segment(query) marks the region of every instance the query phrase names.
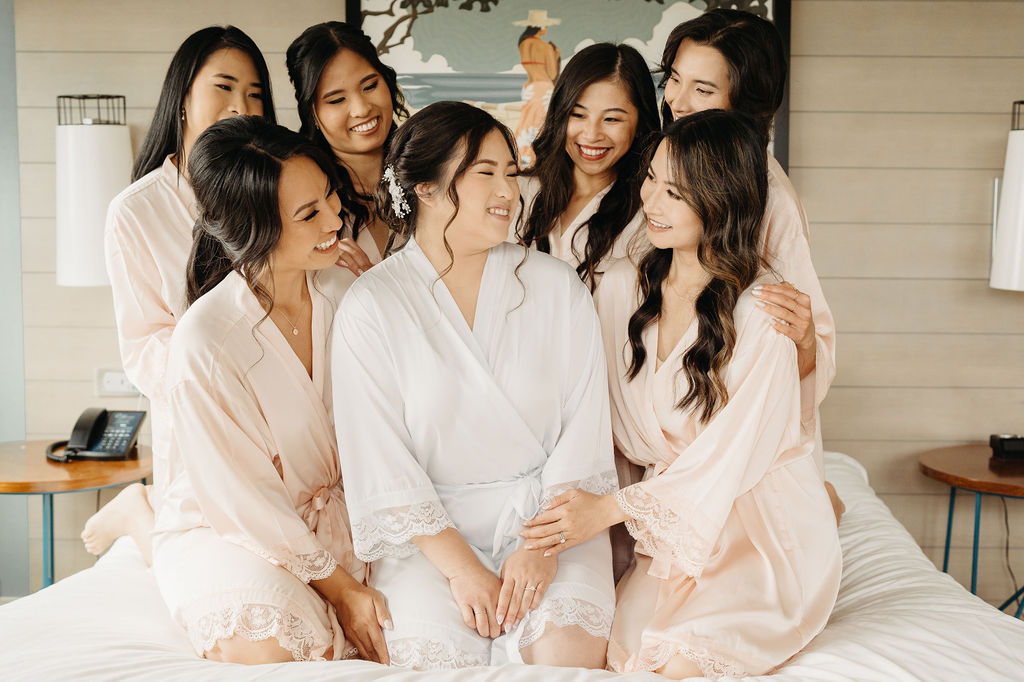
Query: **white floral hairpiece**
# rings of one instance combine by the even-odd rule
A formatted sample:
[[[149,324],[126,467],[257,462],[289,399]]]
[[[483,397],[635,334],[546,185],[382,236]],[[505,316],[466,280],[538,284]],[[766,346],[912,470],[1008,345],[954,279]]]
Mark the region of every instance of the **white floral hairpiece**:
[[[403,191],[399,184],[392,165],[387,164],[382,177],[388,182],[388,191],[391,197],[393,206],[393,211],[398,218],[402,218],[409,214],[410,208]]]

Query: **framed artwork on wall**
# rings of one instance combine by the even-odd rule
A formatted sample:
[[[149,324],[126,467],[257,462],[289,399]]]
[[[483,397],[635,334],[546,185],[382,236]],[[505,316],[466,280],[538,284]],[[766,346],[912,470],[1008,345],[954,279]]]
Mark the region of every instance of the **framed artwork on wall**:
[[[413,110],[439,100],[467,100],[492,112],[514,130],[529,125],[562,65],[580,50],[596,42],[624,42],[636,48],[654,68],[658,64],[668,33],[677,25],[715,7],[741,9],[773,21],[779,29],[789,53],[790,0],[540,0],[346,0],[346,18],[349,23],[359,23],[374,42],[383,61],[397,70],[401,87]],[[776,116],[773,153],[785,169],[788,165],[788,86],[786,97]]]

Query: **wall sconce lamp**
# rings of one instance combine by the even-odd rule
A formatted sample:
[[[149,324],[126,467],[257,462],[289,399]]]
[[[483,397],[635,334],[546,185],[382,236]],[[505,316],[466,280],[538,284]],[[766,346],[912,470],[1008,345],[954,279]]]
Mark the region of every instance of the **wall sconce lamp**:
[[[126,120],[125,97],[118,95],[65,95],[57,97],[58,121],[56,132],[56,278],[58,286],[109,286],[105,265],[103,241],[107,208],[110,201],[130,183],[132,159],[130,135]]]
[[[1008,139],[1002,182],[996,181],[994,192],[994,202],[992,234],[992,255],[990,277],[990,287],[1005,290],[1024,291],[1024,101],[1015,101],[1012,110],[1012,123]]]

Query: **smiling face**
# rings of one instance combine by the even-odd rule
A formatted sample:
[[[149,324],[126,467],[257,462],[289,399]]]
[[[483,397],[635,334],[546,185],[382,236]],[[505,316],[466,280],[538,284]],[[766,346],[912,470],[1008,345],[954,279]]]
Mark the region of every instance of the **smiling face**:
[[[392,125],[393,111],[391,95],[383,78],[363,57],[348,49],[341,49],[330,61],[321,75],[314,104],[314,115],[316,122],[335,155],[343,160],[346,155],[380,153]]]
[[[631,101],[624,85],[618,79],[600,81],[590,84],[582,93],[572,110],[566,128],[566,151],[574,163],[576,172],[592,176],[606,175],[610,183],[614,178],[614,166],[630,149],[636,132],[638,121],[638,111]]]
[[[263,115],[262,87],[256,67],[245,52],[232,48],[225,48],[212,53],[197,73],[182,105],[184,113],[183,148],[186,157],[200,134],[217,121],[237,115]]]
[[[282,230],[280,238],[271,255],[272,267],[276,270],[318,270],[333,266],[338,256],[337,234],[342,227],[342,221],[339,217],[341,202],[336,192],[329,185],[328,178],[313,160],[304,156],[297,156],[284,161],[278,185],[278,198]]]
[[[690,39],[684,39],[678,48],[665,85],[664,98],[671,110],[674,119],[700,111],[711,109],[730,109],[729,92],[731,87],[728,64],[721,52],[714,47],[699,44]]]
[[[514,210],[519,201],[519,187],[516,179],[517,165],[503,135],[497,130],[491,130],[482,140],[475,159],[454,183],[459,202],[458,212],[444,235],[455,254],[480,253],[506,240]],[[436,186],[431,192],[432,212],[438,217],[435,223],[443,227],[455,212],[455,207],[447,194],[447,189]],[[457,151],[445,169],[444,177],[450,179],[462,161],[462,154]]]
[[[646,178],[641,187],[641,198],[646,221],[646,234],[653,246],[660,249],[678,249],[697,251],[703,232],[703,222],[696,212],[684,199],[685,193],[680,185],[685,180],[673,177],[669,162],[668,143],[662,140],[651,161]]]

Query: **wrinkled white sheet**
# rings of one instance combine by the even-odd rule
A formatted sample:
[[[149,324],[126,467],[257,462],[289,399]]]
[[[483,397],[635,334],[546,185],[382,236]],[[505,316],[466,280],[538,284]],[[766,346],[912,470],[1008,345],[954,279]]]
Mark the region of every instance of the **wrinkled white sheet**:
[[[851,457],[826,452],[826,474],[848,506],[840,530],[844,559],[843,579],[836,607],[825,630],[803,651],[773,675],[746,680],[847,682],[922,680],[1024,680],[1024,622],[1000,612],[969,593],[950,577],[937,571],[870,488],[863,469]],[[94,566],[37,593],[0,607],[0,675],[6,680],[162,679],[215,680],[339,680],[355,682],[385,678],[389,682],[481,682],[485,680],[543,680],[547,682],[596,682],[604,680],[660,680],[655,674],[617,675],[611,672],[509,665],[498,668],[474,668],[453,672],[419,673],[362,662],[295,663],[250,667],[214,663],[194,658],[185,635],[173,623],[132,541],[123,538]]]

